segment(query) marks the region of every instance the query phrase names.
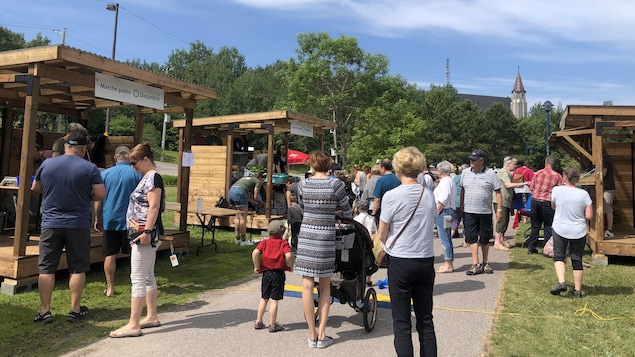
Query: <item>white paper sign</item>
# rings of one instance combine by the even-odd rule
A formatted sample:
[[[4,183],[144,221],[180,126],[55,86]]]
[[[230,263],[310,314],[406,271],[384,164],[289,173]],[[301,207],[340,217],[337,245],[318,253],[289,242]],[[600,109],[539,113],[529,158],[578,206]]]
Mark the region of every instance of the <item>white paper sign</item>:
[[[194,153],[190,152],[183,152],[182,157],[182,167],[190,167],[194,166]]]
[[[164,109],[164,92],[162,89],[141,84],[127,80],[104,75],[97,72],[95,74],[95,96],[101,98],[122,102],[129,103],[151,108],[160,109]]]
[[[313,137],[313,127],[311,124],[307,124],[295,121],[292,121],[291,124],[290,129],[290,133],[296,135],[304,136],[309,137]]]

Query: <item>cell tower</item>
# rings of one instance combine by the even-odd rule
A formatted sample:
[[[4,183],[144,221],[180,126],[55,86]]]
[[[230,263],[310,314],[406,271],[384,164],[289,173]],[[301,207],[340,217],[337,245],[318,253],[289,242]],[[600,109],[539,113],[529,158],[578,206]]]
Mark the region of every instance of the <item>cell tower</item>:
[[[445,70],[446,78],[446,87],[450,88],[450,59],[448,58],[446,58],[446,72]]]

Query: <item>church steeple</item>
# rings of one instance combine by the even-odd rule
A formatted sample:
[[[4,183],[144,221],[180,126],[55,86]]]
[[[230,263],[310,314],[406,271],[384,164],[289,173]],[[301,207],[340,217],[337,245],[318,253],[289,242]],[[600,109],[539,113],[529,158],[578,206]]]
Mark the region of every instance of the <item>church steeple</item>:
[[[519,69],[518,67],[517,77],[512,92],[510,108],[515,117],[519,119],[527,116],[526,92],[523,85]]]

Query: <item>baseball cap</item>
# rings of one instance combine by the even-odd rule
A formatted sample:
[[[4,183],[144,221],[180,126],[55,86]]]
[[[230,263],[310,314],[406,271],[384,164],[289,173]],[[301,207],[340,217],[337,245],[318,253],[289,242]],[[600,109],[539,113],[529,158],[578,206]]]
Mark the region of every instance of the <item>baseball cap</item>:
[[[124,157],[129,155],[130,153],[130,149],[126,146],[118,146],[115,150],[115,156]]]
[[[271,236],[281,237],[284,233],[286,228],[285,227],[285,222],[282,220],[273,220],[269,223],[268,228],[270,237]]]
[[[83,134],[78,131],[76,131],[71,134],[66,143],[70,145],[87,145],[87,139],[86,135]]]
[[[479,149],[474,149],[469,157],[470,160],[474,160],[475,161],[480,159],[484,159],[486,158],[486,154],[483,150]]]

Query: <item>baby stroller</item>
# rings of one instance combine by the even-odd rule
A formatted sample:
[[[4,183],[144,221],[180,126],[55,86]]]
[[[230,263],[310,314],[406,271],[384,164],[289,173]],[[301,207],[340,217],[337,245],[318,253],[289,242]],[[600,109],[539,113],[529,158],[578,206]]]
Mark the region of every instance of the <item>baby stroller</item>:
[[[366,277],[375,273],[378,269],[372,249],[373,242],[366,228],[350,218],[337,218],[342,222],[337,224],[336,247],[336,260],[335,273],[331,280],[331,305],[336,299],[342,304],[348,304],[357,312],[362,312],[365,331],[370,332],[374,329],[378,305],[376,291],[373,287],[366,288]],[[317,299],[315,302],[317,320]]]

